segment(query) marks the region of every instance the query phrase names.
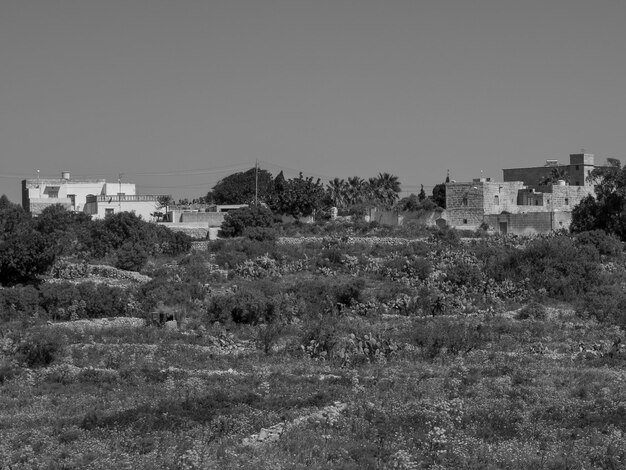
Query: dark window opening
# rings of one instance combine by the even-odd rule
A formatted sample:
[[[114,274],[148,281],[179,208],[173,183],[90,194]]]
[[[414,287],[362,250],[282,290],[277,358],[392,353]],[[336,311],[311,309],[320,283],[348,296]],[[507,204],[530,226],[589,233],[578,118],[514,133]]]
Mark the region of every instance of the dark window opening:
[[[569,205],[569,199],[567,198],[565,198],[564,204],[567,205]]]
[[[468,222],[468,220],[467,219],[463,219],[463,224],[467,224]]]

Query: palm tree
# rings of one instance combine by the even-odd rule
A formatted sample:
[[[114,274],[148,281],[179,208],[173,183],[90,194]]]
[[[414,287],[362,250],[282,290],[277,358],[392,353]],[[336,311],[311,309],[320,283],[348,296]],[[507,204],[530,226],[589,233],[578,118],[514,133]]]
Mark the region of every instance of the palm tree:
[[[401,193],[401,187],[398,176],[390,174],[385,172],[386,173],[379,173],[377,179],[380,185],[397,193]]]
[[[349,187],[348,183],[344,180],[336,177],[327,184],[327,190],[329,197],[332,201],[334,206],[338,208],[342,208],[345,207],[348,197],[348,191]]]
[[[347,203],[350,205],[358,204],[364,202],[365,196],[363,193],[366,182],[361,178],[357,176],[349,177],[347,181],[348,186],[347,191]]]
[[[398,177],[385,172],[386,173],[380,173],[376,178],[370,178],[369,183],[372,189],[371,194],[374,202],[385,206],[390,207],[399,199],[399,194],[401,190],[400,183]]]

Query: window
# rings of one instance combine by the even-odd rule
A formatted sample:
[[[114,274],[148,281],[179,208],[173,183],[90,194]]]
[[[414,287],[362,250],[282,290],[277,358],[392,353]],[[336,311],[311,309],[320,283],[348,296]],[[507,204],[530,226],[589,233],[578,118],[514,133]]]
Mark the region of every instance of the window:
[[[52,190],[48,191],[48,197],[51,198],[58,198],[58,190]]]
[[[463,219],[463,224],[467,224],[468,222],[468,220],[467,219]]]
[[[578,170],[579,170],[579,165],[576,165],[575,169]]]
[[[500,196],[496,195],[494,197],[494,203],[495,205],[499,205],[499,197]]]
[[[565,205],[569,205],[569,199],[567,198],[565,198],[564,203]]]
[[[76,196],[73,194],[68,194],[67,196],[71,201],[72,208],[75,208],[75,200]]]
[[[113,215],[114,213],[114,209],[112,208],[106,208],[105,211],[105,217],[109,215]]]
[[[462,200],[462,204],[463,206],[467,206],[468,205],[468,201],[467,197],[464,197]]]

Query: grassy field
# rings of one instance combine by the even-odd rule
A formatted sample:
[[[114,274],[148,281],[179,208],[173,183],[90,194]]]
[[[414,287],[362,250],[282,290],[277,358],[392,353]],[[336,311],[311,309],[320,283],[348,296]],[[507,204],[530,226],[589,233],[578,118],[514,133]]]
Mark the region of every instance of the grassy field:
[[[568,256],[562,245],[540,259],[552,259],[552,270],[542,269],[545,278],[525,278],[538,260],[519,261],[540,248],[501,243],[448,244],[438,240],[357,242],[346,238],[286,244],[219,242],[208,254],[194,254],[196,261],[180,260],[146,273],[172,285],[200,278],[198,289],[184,290],[192,300],[176,312],[181,320],[178,330],[147,325],[143,318],[98,322],[93,319],[49,324],[44,319],[15,318],[2,324],[0,384],[0,468],[266,469],[335,468],[340,469],[500,468],[515,469],[626,469],[626,356],[624,334],[609,294],[599,297],[608,275],[619,288],[625,267],[621,258],[592,257],[597,286],[592,289],[584,271],[559,264],[556,252]]]

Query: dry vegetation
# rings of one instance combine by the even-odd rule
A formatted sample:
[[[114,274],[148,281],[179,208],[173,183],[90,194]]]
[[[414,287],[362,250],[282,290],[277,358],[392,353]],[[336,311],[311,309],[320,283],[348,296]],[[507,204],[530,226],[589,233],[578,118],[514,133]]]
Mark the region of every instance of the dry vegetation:
[[[375,227],[338,226],[299,240],[260,241],[242,238],[212,242],[208,253],[151,259],[141,273],[152,280],[120,286],[59,281],[36,288],[19,286],[1,290],[2,325],[0,377],[0,464],[3,468],[96,469],[313,468],[370,469],[468,468],[551,469],[626,468],[626,353],[624,345],[626,271],[619,242],[601,233],[531,239],[476,238],[461,242],[456,232],[400,233]],[[178,329],[148,325],[149,314],[161,300],[163,309],[179,320]],[[282,235],[308,235],[314,228],[296,227]],[[72,278],[71,262],[56,270]],[[123,317],[115,321],[92,321],[104,317]]]

